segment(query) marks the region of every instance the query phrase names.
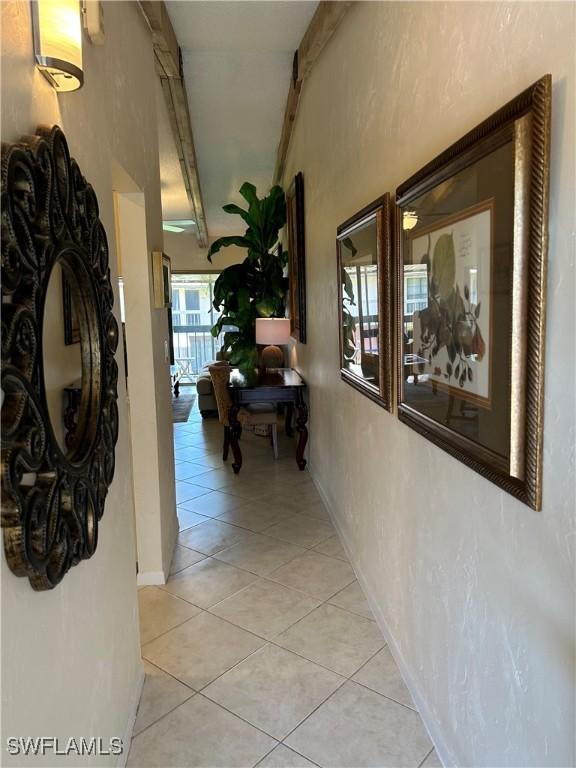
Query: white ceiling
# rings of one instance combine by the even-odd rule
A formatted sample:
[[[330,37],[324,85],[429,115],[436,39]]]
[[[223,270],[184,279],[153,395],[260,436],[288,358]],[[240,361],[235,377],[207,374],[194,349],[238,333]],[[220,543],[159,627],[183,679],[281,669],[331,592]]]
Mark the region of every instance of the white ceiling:
[[[162,211],[164,221],[185,220],[192,220],[193,215],[184,184],[180,165],[167,107],[159,78],[155,78],[156,82],[156,101],[158,120],[158,133]],[[194,227],[189,225],[183,228],[187,231],[193,231]]]
[[[166,5],[181,48],[201,185],[210,236],[237,233],[243,228],[237,218],[224,213],[220,208],[227,202],[243,203],[237,191],[245,180],[256,184],[260,195],[265,194],[271,184],[292,68],[293,53],[297,48],[317,6],[317,2],[240,0],[226,2],[217,0],[187,1],[171,0]]]

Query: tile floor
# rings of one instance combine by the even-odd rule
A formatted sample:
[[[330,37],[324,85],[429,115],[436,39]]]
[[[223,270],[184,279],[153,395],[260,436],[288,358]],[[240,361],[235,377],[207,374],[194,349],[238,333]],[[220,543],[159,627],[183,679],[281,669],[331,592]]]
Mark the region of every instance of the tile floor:
[[[242,439],[244,466],[238,478],[221,460],[222,429],[216,420],[203,420],[195,407],[187,423],[174,425],[178,510],[180,533],[168,583],[162,587],[146,587],[139,590],[142,650],[146,677],[127,766],[157,768],[202,766],[206,768],[296,768],[315,765],[327,768],[433,768],[440,765],[408,691],[387,648],[330,519],[308,473],[298,471],[293,457],[294,441],[281,436],[277,462],[266,439],[245,432]]]

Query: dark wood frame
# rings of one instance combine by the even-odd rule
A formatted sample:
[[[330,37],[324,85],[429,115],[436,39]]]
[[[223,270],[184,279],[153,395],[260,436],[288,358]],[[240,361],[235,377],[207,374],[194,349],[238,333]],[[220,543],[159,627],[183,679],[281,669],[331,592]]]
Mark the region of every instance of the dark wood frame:
[[[338,227],[336,247],[337,255],[338,306],[340,373],[343,380],[389,411],[393,410],[392,374],[393,366],[392,299],[392,254],[391,209],[390,195],[386,193],[356,213]],[[375,217],[377,228],[378,306],[379,387],[376,387],[343,367],[343,325],[342,306],[343,298],[341,274],[342,265],[341,261],[340,242],[343,237],[370,217]]]
[[[289,302],[292,337],[301,343],[306,343],[306,290],[305,249],[305,219],[303,174],[299,172],[295,177],[287,193],[287,230],[288,252]],[[294,200],[295,216],[294,227],[291,226],[291,200]],[[295,243],[292,236],[293,228],[295,232]]]
[[[546,75],[488,118],[411,177],[397,188],[396,244],[397,405],[399,419],[447,452],[536,510],[541,509],[542,489],[543,406],[547,244],[550,132],[551,76]],[[521,308],[523,338],[513,339],[513,354],[518,354],[521,392],[521,407],[514,411],[517,419],[511,418],[511,440],[514,434],[520,435],[522,466],[521,476],[512,476],[509,463],[488,449],[440,424],[404,402],[403,323],[403,288],[402,213],[401,208],[441,182],[490,153],[510,139],[520,141],[513,133],[515,126],[528,132],[520,148],[529,154],[526,178],[521,189],[515,189],[516,202],[525,195],[522,220],[525,237],[524,244],[514,254],[514,269],[519,268],[522,276],[518,297],[513,298],[512,313]],[[516,122],[526,116],[530,118],[521,126]]]

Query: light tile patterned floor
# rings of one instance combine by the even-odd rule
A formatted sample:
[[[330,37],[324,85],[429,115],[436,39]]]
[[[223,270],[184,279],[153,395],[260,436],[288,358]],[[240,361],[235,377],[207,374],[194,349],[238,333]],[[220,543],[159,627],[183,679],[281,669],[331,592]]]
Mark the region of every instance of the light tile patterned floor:
[[[294,460],[295,440],[280,437],[280,459],[275,462],[267,439],[244,433],[242,440],[244,465],[238,478],[221,460],[222,428],[215,419],[203,420],[195,407],[187,423],[174,425],[178,508],[180,533],[168,583],[162,587],[146,587],[139,591],[142,648],[146,679],[136,721],[128,765],[137,768],[203,767],[208,768],[295,768],[317,766],[328,768],[429,768],[440,765],[413,702],[377,626],[329,516],[308,473],[298,471]]]

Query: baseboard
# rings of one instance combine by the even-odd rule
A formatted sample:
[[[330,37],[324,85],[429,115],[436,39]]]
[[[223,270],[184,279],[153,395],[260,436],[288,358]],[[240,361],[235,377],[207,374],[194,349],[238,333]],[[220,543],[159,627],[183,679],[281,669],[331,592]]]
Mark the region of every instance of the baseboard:
[[[144,572],[139,572],[137,575],[137,586],[164,585],[166,582],[166,577],[163,571],[148,571]]]
[[[174,511],[175,526],[173,534],[173,538],[170,549],[170,556],[167,565],[165,566],[165,571],[143,571],[137,573],[137,587],[156,585],[164,585],[168,580],[173,559],[177,543],[178,543],[179,527],[176,509]]]
[[[348,543],[338,519],[332,510],[330,501],[321,484],[313,472],[313,468],[309,467],[310,475],[338,533],[342,544],[359,582],[377,623],[385,639],[402,677],[410,693],[417,708],[423,723],[434,746],[439,760],[445,768],[456,768],[457,765],[436,720],[433,716],[425,700],[416,685],[408,666],[399,649],[381,609],[375,597],[370,584],[354,560]]]
[[[131,744],[133,730],[137,715],[138,708],[145,679],[144,667],[140,665],[138,675],[135,682],[131,699],[129,715],[123,738],[123,753],[118,757],[117,768],[124,768],[127,762]]]
[[[166,561],[163,562],[163,566],[165,571],[164,584],[168,581],[176,549],[178,543],[179,529],[179,523],[177,513],[177,508],[175,507],[174,513],[175,527],[173,533],[172,541],[169,549],[170,555],[166,565]]]

